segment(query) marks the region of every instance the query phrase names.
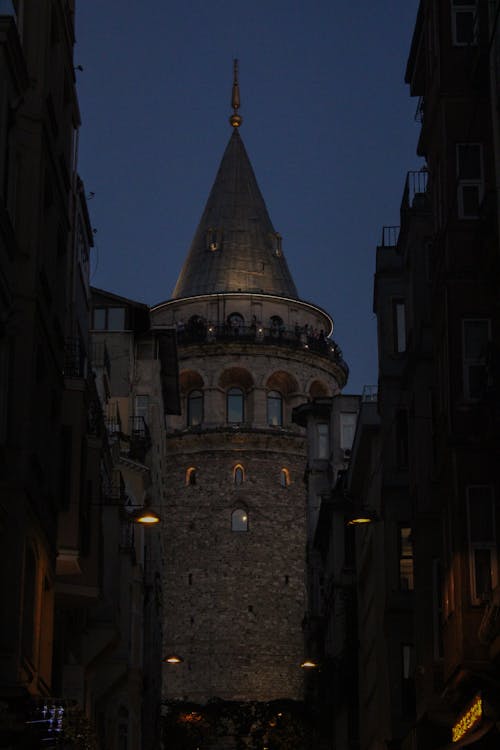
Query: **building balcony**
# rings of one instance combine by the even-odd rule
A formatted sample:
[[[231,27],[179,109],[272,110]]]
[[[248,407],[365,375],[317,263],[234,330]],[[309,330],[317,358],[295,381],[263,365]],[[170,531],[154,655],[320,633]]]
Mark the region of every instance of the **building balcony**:
[[[326,337],[323,332],[314,332],[306,327],[298,327],[291,329],[272,327],[265,327],[259,324],[247,326],[247,325],[232,326],[228,324],[209,324],[177,329],[177,338],[179,345],[227,343],[252,344],[274,346],[282,346],[299,350],[311,351],[336,363],[347,375],[349,370],[339,346],[331,339]]]

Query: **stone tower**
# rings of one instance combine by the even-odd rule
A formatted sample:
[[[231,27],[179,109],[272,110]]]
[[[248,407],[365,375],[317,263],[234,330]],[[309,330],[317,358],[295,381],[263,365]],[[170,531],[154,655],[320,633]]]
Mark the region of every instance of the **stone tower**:
[[[314,397],[337,394],[347,380],[347,368],[332,338],[333,320],[324,310],[299,298],[284,256],[281,236],[274,229],[240,135],[239,94],[236,66],[231,117],[232,134],[171,300],[151,308],[153,328],[176,325],[178,336],[182,417],[169,417],[165,463],[164,538],[166,573],[163,591],[165,655],[176,654],[183,662],[165,667],[164,699],[178,699],[202,703],[214,697],[236,701],[267,701],[280,698],[301,699],[303,644],[302,622],[305,612],[306,493],[303,480],[306,457],[305,435],[291,420],[292,408]],[[327,458],[321,452],[328,436],[318,429],[318,459]]]

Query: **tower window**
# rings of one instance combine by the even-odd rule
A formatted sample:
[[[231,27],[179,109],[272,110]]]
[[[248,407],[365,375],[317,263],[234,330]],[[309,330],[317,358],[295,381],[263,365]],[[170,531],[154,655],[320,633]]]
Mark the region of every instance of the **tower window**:
[[[227,395],[227,422],[231,424],[236,424],[244,422],[244,395],[242,389],[233,387],[228,390]]]
[[[189,467],[186,471],[186,477],[185,482],[186,486],[191,485],[196,485],[197,476],[196,469],[195,467]]]
[[[283,422],[283,402],[282,395],[277,391],[269,391],[267,395],[267,414],[268,424],[274,426],[282,426]]]
[[[236,486],[239,486],[243,484],[244,480],[244,469],[242,465],[238,464],[239,465],[236,465],[233,472],[234,482]]]
[[[243,332],[244,326],[244,319],[242,315],[238,313],[233,313],[228,316],[227,320],[230,331],[235,335],[238,335]]]
[[[187,401],[187,426],[196,426],[201,424],[203,417],[203,392],[199,390],[193,390],[188,394]]]
[[[280,474],[280,483],[281,487],[285,488],[289,486],[290,482],[290,477],[289,470],[286,468],[282,468]]]
[[[248,531],[248,515],[246,511],[242,509],[237,509],[232,512],[231,519],[231,530],[235,532],[244,532]]]

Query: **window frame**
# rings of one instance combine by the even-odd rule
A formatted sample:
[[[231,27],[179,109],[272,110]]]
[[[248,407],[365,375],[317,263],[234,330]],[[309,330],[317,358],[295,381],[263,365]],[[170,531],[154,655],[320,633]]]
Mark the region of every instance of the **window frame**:
[[[282,467],[280,471],[280,486],[284,489],[288,488],[290,484],[290,473],[288,468],[284,467]]]
[[[126,324],[127,322],[127,310],[125,306],[121,305],[95,305],[92,310],[92,331],[105,331],[118,332],[127,330]],[[119,310],[123,311],[123,327],[116,327],[110,328],[109,323],[109,310]],[[96,327],[95,322],[95,316],[97,311],[104,312],[104,326],[100,327]]]
[[[233,481],[235,485],[239,487],[244,484],[246,478],[246,474],[244,466],[240,462],[234,466],[233,471]],[[241,477],[241,479],[238,478]]]
[[[476,357],[467,357],[467,347],[466,328],[467,324],[485,323],[487,331],[487,345],[491,340],[491,318],[462,318],[462,355],[463,377],[463,393],[465,401],[474,402],[480,401],[484,394],[472,395],[470,387],[470,368],[475,367],[484,366],[485,374],[485,382],[487,379],[487,361],[488,353],[487,348],[483,355]]]
[[[494,489],[491,484],[474,484],[466,486],[466,505],[468,549],[471,605],[478,606],[483,605],[485,595],[490,594],[493,589],[498,586],[498,560],[497,543],[495,498]],[[472,540],[472,527],[471,518],[473,514],[473,505],[471,497],[471,490],[479,490],[487,490],[489,495],[492,523],[492,536],[490,540]],[[478,592],[477,585],[476,551],[486,551],[490,552],[490,566],[491,588],[488,592]]]
[[[406,310],[406,302],[404,298],[399,297],[393,298],[392,303],[393,344],[393,350],[395,354],[404,354],[407,350]]]
[[[245,509],[240,507],[234,509],[231,513],[231,532],[236,533],[247,533],[249,529],[249,522],[248,511]],[[237,525],[238,522],[244,525],[242,528],[238,528]],[[237,519],[237,514],[242,514],[241,518]]]
[[[267,422],[268,426],[277,427],[283,427],[283,395],[279,391],[275,390],[269,390],[266,397],[267,417]],[[279,414],[277,423],[271,422],[270,404],[276,405],[277,402],[279,402]]]
[[[204,395],[202,389],[196,388],[188,392],[186,396],[186,411],[187,427],[196,427],[200,426],[203,422],[204,412]],[[192,404],[193,400],[199,401],[201,405],[200,404],[199,422],[193,422],[192,417]],[[194,394],[199,394],[199,396],[194,396]]]
[[[484,155],[483,144],[479,142],[472,142],[468,143],[460,142],[455,145],[456,153],[457,194],[457,211],[459,219],[468,220],[477,220],[479,217],[479,208],[484,196]],[[477,177],[462,177],[462,170],[461,149],[467,150],[477,146],[479,150],[479,171]],[[478,192],[478,209],[477,213],[466,213],[464,202],[464,188],[476,188]]]
[[[451,0],[451,9],[452,43],[454,47],[466,47],[477,46],[477,2],[474,0]],[[458,34],[457,19],[459,15],[464,15],[467,14],[472,14],[472,41],[459,41]]]
[[[245,394],[242,388],[236,386],[232,386],[227,390],[226,395],[226,418],[227,424],[241,424],[244,422],[245,414]],[[230,398],[238,395],[241,399],[240,419],[230,419],[230,410],[229,406]]]
[[[318,422],[316,425],[316,458],[320,460],[328,460],[330,457],[330,425],[326,422]],[[322,434],[322,428],[326,428],[325,434]]]
[[[352,450],[356,429],[358,416],[357,412],[340,412],[340,447],[342,451]],[[348,429],[352,429],[352,439],[345,440],[345,431]],[[348,423],[347,417],[354,417],[352,425]]]

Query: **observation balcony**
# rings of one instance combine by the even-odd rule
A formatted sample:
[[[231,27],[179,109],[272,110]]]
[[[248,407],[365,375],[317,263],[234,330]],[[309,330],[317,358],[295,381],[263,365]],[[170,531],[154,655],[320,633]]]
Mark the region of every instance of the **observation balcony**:
[[[311,351],[334,362],[348,375],[349,369],[343,358],[342,351],[333,339],[326,337],[323,332],[316,332],[306,326],[289,329],[282,327],[265,327],[258,323],[254,325],[208,324],[200,320],[193,325],[177,326],[177,340],[179,345],[227,343],[231,342],[275,346],[283,346],[299,350]]]

